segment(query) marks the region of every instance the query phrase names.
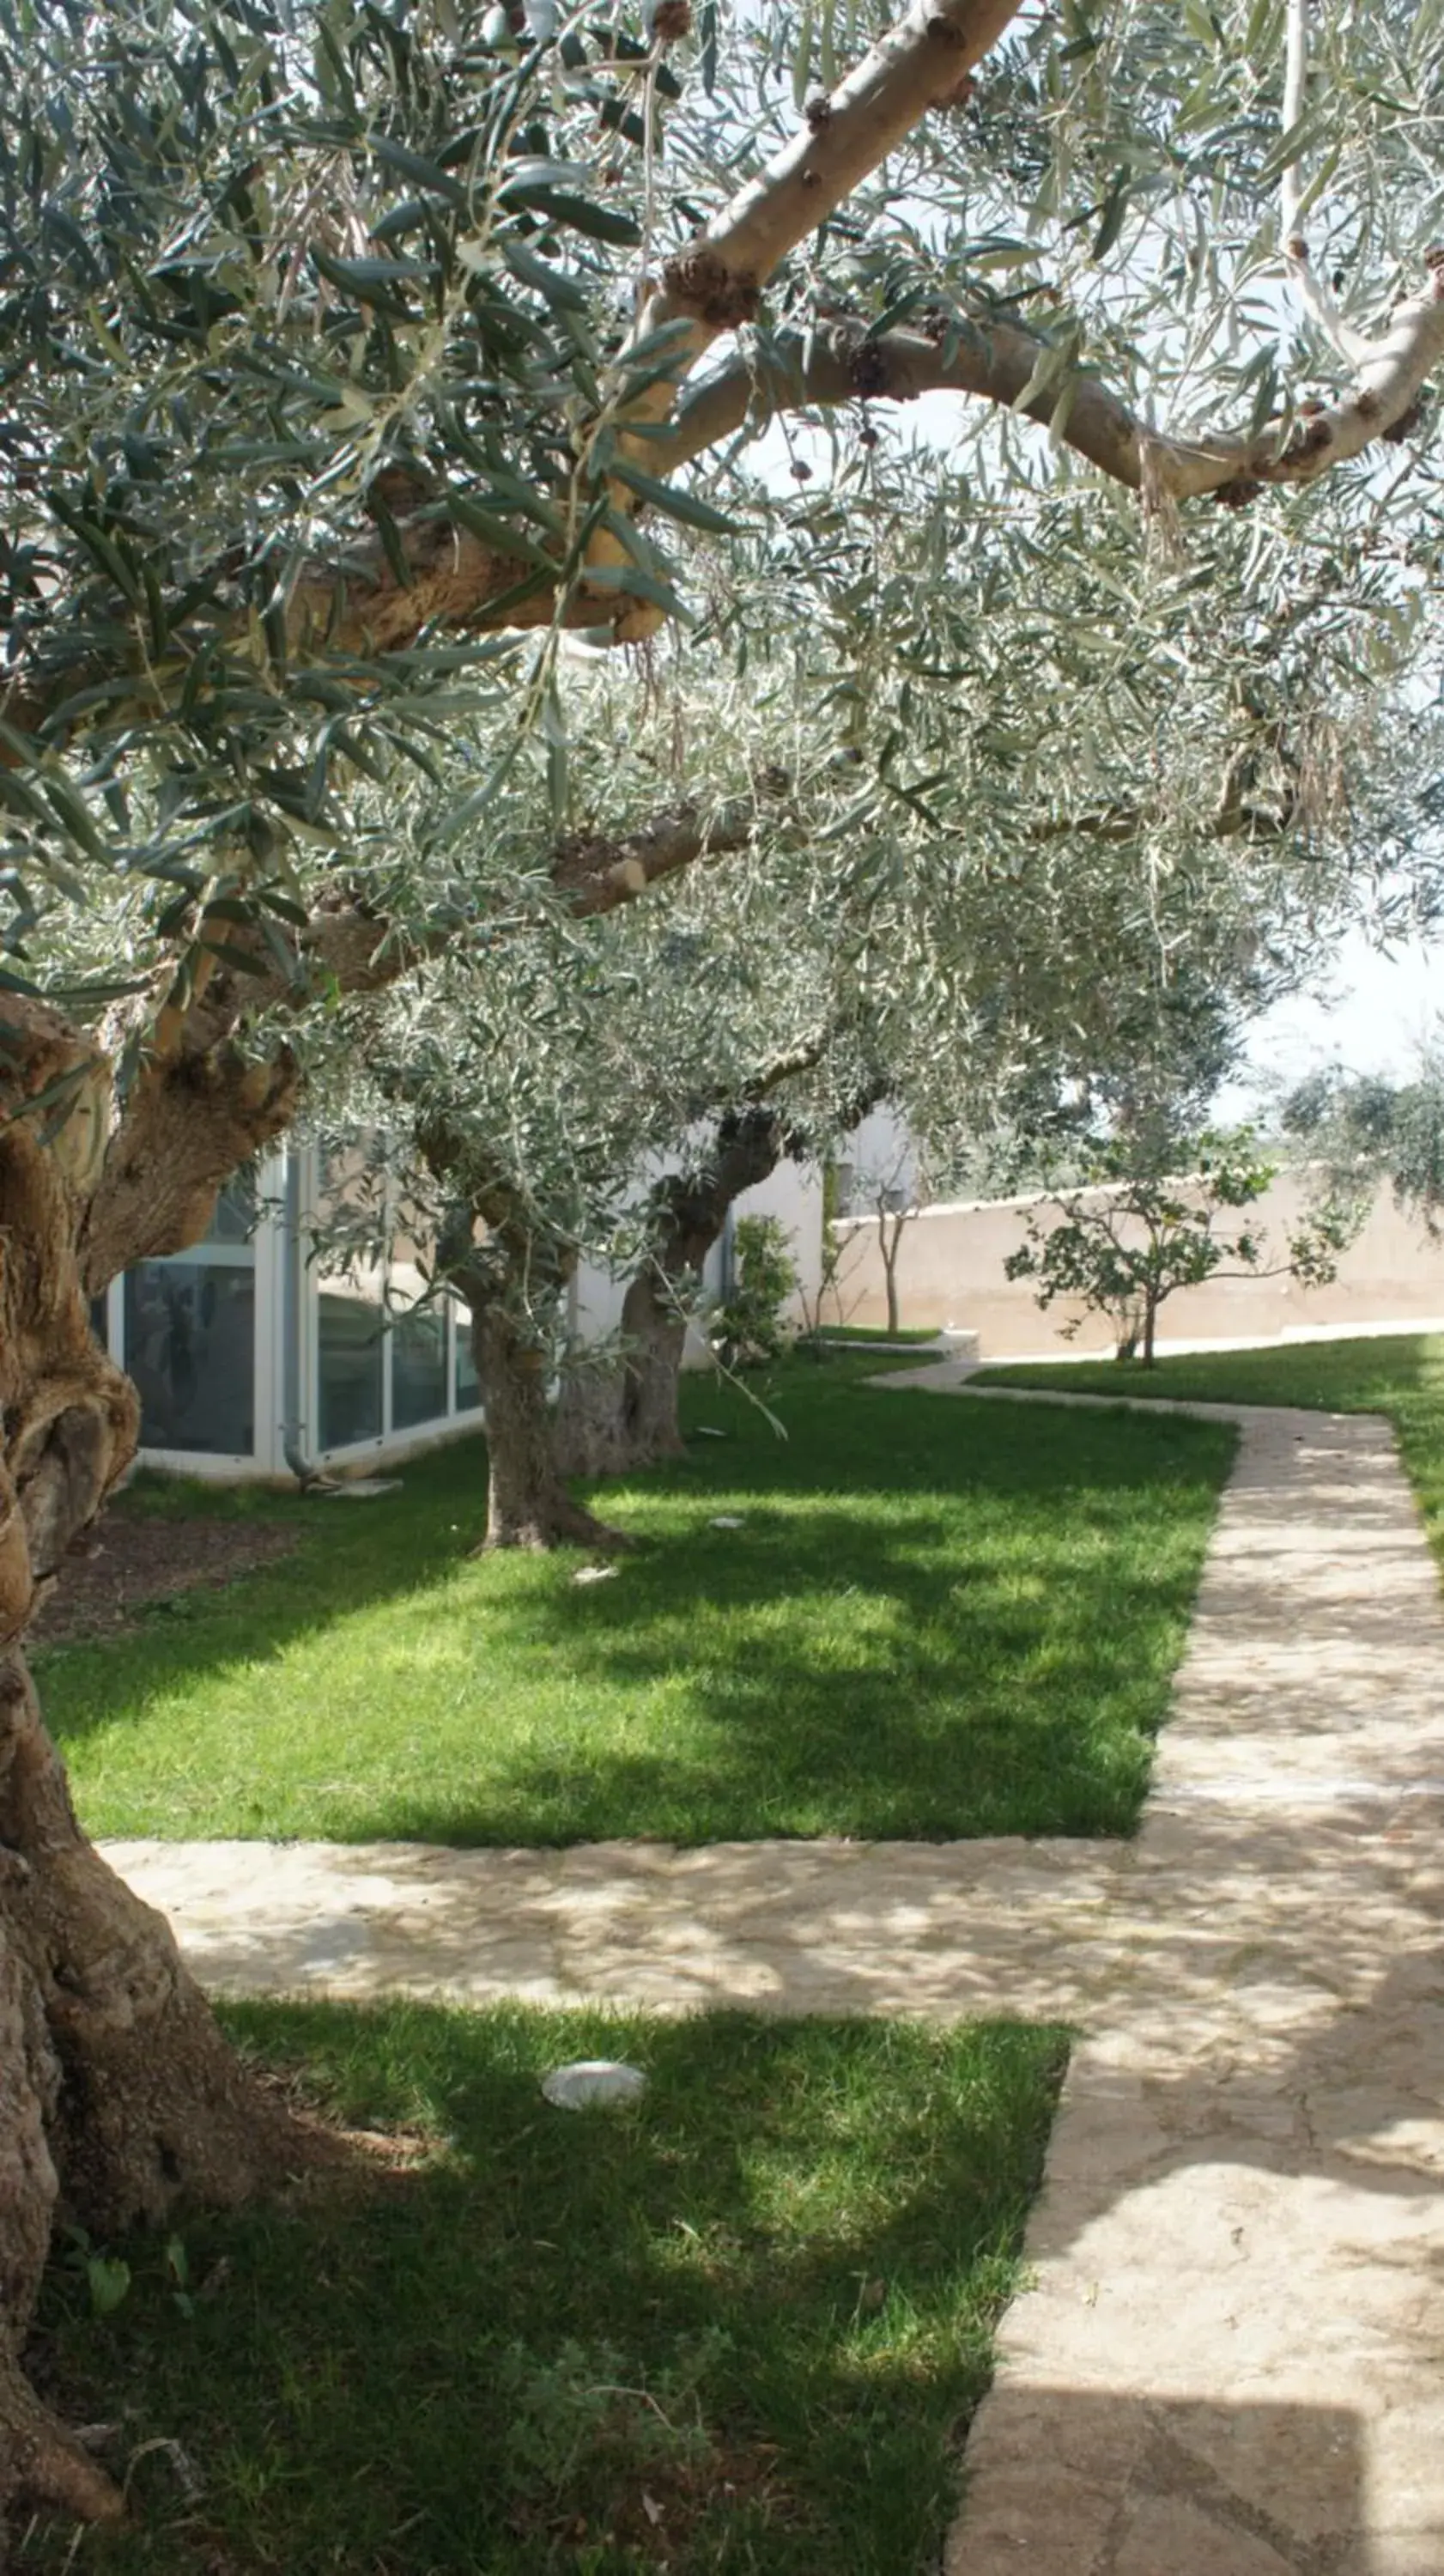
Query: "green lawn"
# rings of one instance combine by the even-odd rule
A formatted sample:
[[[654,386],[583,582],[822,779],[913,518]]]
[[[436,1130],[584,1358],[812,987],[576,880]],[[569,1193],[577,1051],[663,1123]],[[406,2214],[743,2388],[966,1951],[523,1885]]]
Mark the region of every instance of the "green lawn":
[[[1444,1338],[1415,1334],[1291,1345],[1277,1348],[1181,1355],[1163,1360],[1152,1370],[1105,1360],[1033,1367],[999,1367],[980,1372],[974,1383],[1054,1386],[1060,1391],[1178,1398],[1246,1404],[1270,1404],[1344,1413],[1367,1411],[1385,1415],[1395,1427],[1405,1468],[1418,1497],[1436,1554],[1444,1561]]]
[[[239,2576],[239,2570],[358,2576],[641,2576],[926,2576],[956,2502],[959,2437],[989,2378],[992,2328],[1010,2292],[1064,2059],[1062,2033],[997,2024],[944,2031],[872,2023],[772,2022],[732,2015],[673,2021],[527,2011],[257,2006],[229,2011],[229,2025],[273,2060],[295,2061],[343,2119],[413,2133],[411,2167],[308,2186],[289,2200],[124,2248],[133,2282],[111,2316],[92,2316],[81,2246],[55,2271],[36,2362],[48,2392],[83,2421],[120,2423],[107,2459],[132,2480],[144,2524],[121,2539],[89,2538],[79,2564],[111,2576]],[[541,2099],[538,2078],[559,2061],[618,2054],[648,2073],[648,2091],[627,2109],[567,2114]],[[16,2561],[26,2571],[69,2569],[73,2533],[33,2530]]]
[[[122,1640],[46,1650],[43,1693],[91,1832],[550,1843],[625,1835],[693,1842],[774,1834],[949,1837],[1001,1832],[1120,1833],[1135,1823],[1234,1436],[1188,1422],[1038,1414],[865,1386],[871,1362],[842,1358],[785,1369],[771,1391],[787,1440],[739,1393],[708,1383],[688,1389],[691,1420],[722,1428],[674,1468],[606,1489],[606,1512],[648,1542],[607,1581],[578,1585],[578,1556],[469,1558],[482,1515],[480,1447],[470,1442],[408,1468],[400,1493],[360,1504],[259,1497],[216,1501],[151,1486],[132,1507],[169,1512],[197,1507],[283,1516],[305,1533],[299,1551],[218,1593],[190,1594]]]

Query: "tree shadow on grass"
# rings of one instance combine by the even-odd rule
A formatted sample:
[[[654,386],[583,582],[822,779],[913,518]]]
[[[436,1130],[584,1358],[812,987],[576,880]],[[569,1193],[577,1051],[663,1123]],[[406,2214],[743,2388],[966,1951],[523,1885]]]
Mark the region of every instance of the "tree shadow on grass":
[[[485,1443],[478,1434],[405,1467],[398,1491],[361,1500],[265,1490],[208,1489],[193,1480],[146,1477],[138,1494],[123,1493],[110,1508],[132,1524],[190,1518],[284,1530],[294,1543],[283,1557],[216,1590],[189,1592],[146,1604],[123,1634],[54,1644],[42,1639],[30,1652],[38,1682],[59,1716],[54,1731],[73,1741],[140,1708],[155,1687],[205,1676],[232,1662],[278,1662],[294,1640],[345,1619],[359,1608],[429,1590],[465,1560],[485,1517]],[[105,1543],[109,1514],[98,1524],[97,1541]]]
[[[422,2129],[431,2160],[364,2186],[311,2183],[296,2200],[186,2229],[191,2313],[179,2314],[158,2245],[136,2245],[132,2296],[102,2330],[86,2323],[62,2276],[52,2307],[50,2368],[73,2407],[126,2402],[125,2446],[177,2442],[202,2495],[176,2498],[174,2455],[158,2450],[141,2473],[151,2530],[93,2550],[92,2565],[162,2572],[282,2564],[292,2576],[335,2570],[532,2576],[555,2565],[597,2576],[646,2567],[802,2576],[921,2576],[955,2505],[958,2436],[987,2381],[992,2337],[1038,2177],[1063,2051],[1060,2034],[996,2025],[947,2034],[820,2022],[783,2027],[732,2015],[676,2022],[498,2012],[474,2018],[420,2008],[255,2007],[234,2016],[243,2031],[330,2081],[348,2116]],[[538,2077],[561,2056],[621,2053],[646,2070],[647,2092],[627,2110],[573,2116],[542,2101]]]
[[[602,1583],[577,1583],[577,1557],[459,1565],[471,1532],[456,1455],[427,1462],[402,1494],[353,1509],[369,1519],[251,1582],[233,1608],[208,1605],[158,1638],[56,1660],[44,1679],[58,1733],[71,1742],[240,1665],[275,1709],[290,1645],[340,1635],[348,1617],[380,1600],[396,1608],[396,1625],[370,1634],[355,1685],[367,1698],[366,1722],[330,1741],[303,1688],[280,1776],[250,1797],[211,1797],[212,1830],[473,1843],[562,1843],[625,1834],[689,1842],[780,1834],[944,1837],[994,1832],[1118,1833],[1135,1823],[1232,1438],[1189,1422],[1070,1416],[1065,1421],[833,1389],[801,1405],[786,1445],[734,1396],[729,1439],[608,1495],[608,1508],[649,1542]],[[187,1795],[220,1757],[196,1732],[185,1747]]]
[[[803,1834],[938,1838],[995,1833],[1122,1834],[1135,1826],[1199,1576],[1216,1494],[1233,1450],[1227,1434],[1147,1423],[1141,1450],[1126,1422],[1089,1425],[1087,1437],[949,1438],[941,1426],[918,1457],[911,1423],[888,1455],[860,1458],[848,1493],[810,1493],[776,1464],[713,1494],[743,1526],[716,1530],[710,1512],[598,1585],[559,1584],[527,1606],[530,1644],[579,1708],[597,1691],[597,1716],[487,1750],[473,1794],[426,1779],[357,1805],[358,1834],[455,1842],[561,1842],[630,1833],[686,1842]],[[610,1718],[617,1697],[668,1704],[649,1740]]]
[[[216,2504],[187,2518],[186,2554],[104,2557],[107,2566],[211,2576],[197,2543],[243,2497],[261,2552],[284,2523],[287,2569],[577,2571],[613,2576],[642,2565],[599,2537],[624,2522],[615,2459],[590,2453],[566,2509],[518,2534],[486,2523],[514,2463],[516,2410],[535,2432],[569,2339],[590,2386],[605,2373],[671,2401],[690,2360],[708,2352],[707,2419],[732,2486],[720,2531],[664,2465],[633,2465],[630,2492],[662,2501],[675,2570],[764,2567],[774,2576],[923,2576],[950,2508],[955,2434],[985,2382],[987,2318],[1007,2292],[1018,2205],[1038,2168],[1005,2050],[959,2119],[939,2060],[909,2068],[909,2049],[942,2050],[946,2034],[851,2025],[890,2110],[867,2164],[837,2192],[856,2088],[833,2023],[487,2016],[511,2042],[478,2067],[461,2013],[264,2006],[234,2015],[241,2028],[329,2075],[348,2117],[408,2122],[453,2139],[455,2163],[401,2178],[376,2230],[345,2202],[210,2223],[187,2238],[201,2278],[224,2255],[236,2279],[199,2341],[180,2339],[153,2250],[147,2308],[105,2330],[156,2348],[114,2347],[139,2384],[128,2438],[177,2437],[214,2481]],[[1050,2357],[1009,2374],[982,2420],[957,2568],[988,2576],[1027,2547],[1050,2569],[1113,2558],[1141,2576],[1193,2564],[1283,2576],[1385,2576],[1396,2564],[1433,2565],[1428,2485],[1410,2484],[1408,2440],[1427,2444],[1444,2262],[1434,2134],[1444,2013],[1438,1949],[1380,1950],[1399,1897],[1437,1879],[1430,1818],[1403,1826],[1361,1800],[1299,1837],[1295,1819],[1192,1812],[1166,1822],[1167,1917],[1125,1938],[1117,1990],[1096,1998],[1027,2254],[1044,2267],[1080,2246],[1081,2274],[1040,2284],[1048,2322],[1024,2315],[1021,2343]],[[647,2067],[652,2092],[615,2125],[551,2115],[535,2091],[543,2066],[570,2054],[624,2054]],[[1353,2342],[1302,2348],[1293,2282],[1318,2266],[1323,2240],[1336,2240]],[[1198,2312],[1223,2311],[1232,2335],[1254,2245],[1273,2242],[1267,2301],[1253,2286],[1240,2385],[1228,2342],[1197,2348]],[[933,2337],[966,2276],[983,2296],[940,2379]],[[1367,2354],[1356,2402],[1313,2402],[1309,2385],[1351,2384]],[[313,2489],[325,2494],[327,2558],[313,2542]],[[587,2567],[573,2523],[581,2513],[601,2554]],[[1106,2230],[1131,2199],[1139,2204],[1121,2241]],[[829,2519],[822,2491],[846,2495],[846,2520]],[[1053,2043],[1011,2028],[1007,2047]]]
[[[676,1616],[576,1618],[562,1602],[533,1623],[534,1653],[556,1665],[570,1695],[671,1692],[683,1672],[686,1685],[655,1730],[586,1717],[487,1751],[474,1781],[438,1785],[426,1770],[368,1800],[359,1781],[349,1801],[355,1836],[446,1842],[559,1843],[628,1834],[684,1842],[825,1833],[871,1838],[940,1838],[991,1833],[1120,1834],[1135,1826],[1196,1582],[1197,1565],[1131,1581],[1112,1573],[1105,1618],[1069,1617],[1066,1570],[1042,1566],[1047,1599],[1012,1602],[1005,1574],[974,1558],[953,1580],[965,1598],[939,1601],[940,1582],[902,1549],[873,1549],[860,1584],[829,1585],[850,1528],[820,1509],[771,1548],[764,1515],[732,1599],[748,1613],[742,1634],[713,1650],[705,1633],[727,1600],[704,1578],[686,1607],[694,1631],[690,1648],[673,1634]],[[870,1630],[866,1654],[838,1639],[833,1621]]]

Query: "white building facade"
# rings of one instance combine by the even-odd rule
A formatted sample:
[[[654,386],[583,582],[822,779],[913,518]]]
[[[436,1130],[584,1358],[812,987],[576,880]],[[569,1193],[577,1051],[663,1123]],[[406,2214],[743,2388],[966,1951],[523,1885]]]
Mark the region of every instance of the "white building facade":
[[[368,1230],[385,1250],[345,1262],[322,1251],[337,1198],[355,1189],[366,1164],[360,1152],[329,1157],[316,1145],[298,1145],[265,1159],[252,1186],[234,1185],[222,1194],[205,1240],[183,1254],[139,1265],[116,1281],[94,1310],[97,1331],[136,1385],[142,1405],[141,1457],[148,1466],[220,1481],[266,1480],[365,1472],[482,1427],[467,1310],[453,1295],[430,1293],[426,1247],[408,1234],[406,1211],[392,1181],[373,1166],[363,1174],[372,1205]],[[798,1320],[816,1294],[821,1262],[821,1190],[816,1176],[786,1164],[732,1212],[778,1216],[790,1237],[802,1284]],[[625,1282],[584,1264],[572,1284],[568,1320],[572,1339],[593,1342],[618,1331]],[[704,1294],[716,1298],[727,1291],[732,1222],[706,1265]]]
[[[400,1209],[378,1211],[378,1227],[390,1244],[385,1258],[343,1267],[312,1257],[331,1176],[319,1148],[304,1145],[264,1160],[252,1188],[233,1186],[222,1194],[205,1241],[183,1254],[139,1265],[112,1284],[96,1319],[108,1348],[136,1384],[142,1404],[141,1455],[149,1465],[227,1481],[361,1469],[479,1426],[466,1311],[450,1296],[428,1296],[420,1249],[405,1233]]]

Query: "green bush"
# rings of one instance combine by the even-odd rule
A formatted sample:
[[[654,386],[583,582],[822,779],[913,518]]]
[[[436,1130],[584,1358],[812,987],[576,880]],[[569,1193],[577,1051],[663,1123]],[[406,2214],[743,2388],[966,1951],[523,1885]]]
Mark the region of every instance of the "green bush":
[[[776,1217],[754,1217],[738,1220],[733,1237],[733,1284],[731,1294],[713,1310],[710,1332],[711,1344],[727,1368],[759,1367],[778,1357],[791,1336],[785,1310],[799,1290],[799,1275],[789,1249],[790,1238]]]

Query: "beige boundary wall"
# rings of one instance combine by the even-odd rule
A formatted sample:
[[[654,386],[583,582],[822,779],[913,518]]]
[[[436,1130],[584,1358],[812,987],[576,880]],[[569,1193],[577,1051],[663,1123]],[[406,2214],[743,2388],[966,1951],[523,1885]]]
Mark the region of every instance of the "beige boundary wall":
[[[1334,1285],[1309,1291],[1287,1277],[1221,1280],[1170,1298],[1160,1316],[1160,1340],[1169,1341],[1259,1341],[1297,1330],[1434,1322],[1444,1317],[1444,1242],[1432,1245],[1419,1222],[1400,1213],[1386,1184],[1380,1188],[1361,1234],[1343,1258]],[[931,1205],[907,1220],[898,1259],[902,1327],[954,1326],[978,1332],[983,1357],[1108,1350],[1113,1338],[1105,1318],[1087,1317],[1070,1342],[1062,1329],[1079,1310],[1060,1301],[1042,1312],[1025,1281],[1009,1282],[1003,1262],[1024,1240],[1028,1211],[1047,1202],[1025,1199]],[[886,1324],[886,1298],[876,1219],[843,1219],[832,1228],[840,1249],[839,1320],[860,1325]],[[1275,1181],[1247,1221],[1279,1248],[1299,1221],[1308,1193],[1303,1177],[1285,1174]]]

